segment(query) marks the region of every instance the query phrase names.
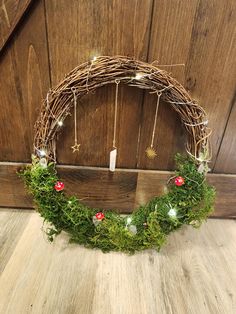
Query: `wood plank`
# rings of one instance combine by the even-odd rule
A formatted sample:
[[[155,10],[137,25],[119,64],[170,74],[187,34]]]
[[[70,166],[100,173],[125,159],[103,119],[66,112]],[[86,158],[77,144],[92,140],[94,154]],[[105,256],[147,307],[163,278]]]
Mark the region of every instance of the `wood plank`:
[[[7,210],[0,209],[0,266],[0,276],[3,271],[9,260],[15,248],[30,217],[33,211],[19,210],[20,209],[14,210]]]
[[[157,59],[160,64],[185,63],[185,68],[177,67],[169,68],[174,76],[181,82],[208,112],[210,122],[209,126],[213,128],[212,144],[213,148],[213,166],[220,145],[228,117],[235,87],[236,67],[234,61],[234,57],[236,53],[235,36],[236,2],[232,0],[226,2],[210,1],[174,1],[170,3],[166,1],[155,1],[150,44],[149,62]],[[160,110],[158,121],[156,144],[159,155],[151,164],[145,157],[143,153],[150,141],[152,123],[154,114],[154,102],[147,105],[149,98],[144,103],[144,121],[142,125],[139,155],[139,167],[151,169],[170,169],[174,166],[170,159],[177,150],[181,150],[183,139],[179,123],[166,106]]]
[[[214,172],[217,173],[236,173],[236,137],[235,138],[236,130],[236,101],[234,101],[232,109],[226,128],[222,142],[219,151],[216,162],[214,168]]]
[[[213,129],[212,140],[213,155],[212,164],[214,164],[230,112],[232,101],[235,91],[235,80],[236,74],[235,57],[236,53],[235,36],[236,4],[235,0],[230,0],[226,2],[210,1],[200,0],[197,10],[192,35],[191,47],[188,60],[186,67],[185,86],[206,110],[209,117],[209,126]]]
[[[46,12],[47,18],[52,84],[56,84],[63,78],[65,74],[79,64],[90,59],[95,55],[129,55],[143,60],[147,59],[147,54],[152,5],[153,0],[128,0],[118,1],[96,0],[70,1],[70,7],[67,0],[54,0],[46,2]],[[64,145],[58,145],[58,162],[65,164],[70,164],[100,166],[107,166],[109,153],[112,147],[114,108],[115,94],[114,87],[105,87],[97,91],[95,95],[90,95],[83,99],[79,107],[78,139],[81,144],[81,149],[78,155],[72,153],[70,148],[73,143],[74,133],[73,118],[66,120],[66,129],[60,138]],[[121,86],[119,96],[118,125],[117,139],[118,153],[118,167],[136,168],[136,159],[142,99],[143,92],[139,90]],[[65,16],[65,10],[70,21]]]
[[[206,313],[223,314],[221,313],[234,314],[236,305],[234,295],[236,288],[236,273],[235,269],[236,247],[236,230],[234,221],[220,220],[209,220],[198,230],[189,226],[171,235],[166,246],[158,253],[154,251],[145,251],[133,256],[116,253],[103,254],[98,250],[89,250],[74,244],[67,245],[68,237],[64,234],[60,235],[53,244],[48,243],[45,239],[41,230],[42,220],[37,214],[32,214],[20,237],[0,278],[0,285],[5,288],[0,290],[0,312],[5,314],[20,313],[64,313],[103,314],[107,313],[118,314],[124,313],[135,314],[154,314],[173,313],[178,314],[189,313],[193,314]],[[4,235],[11,237],[10,230]]]
[[[22,24],[21,30],[17,33],[9,46],[7,51],[1,56],[0,63],[1,72],[0,79],[0,99],[1,103],[0,120],[0,161],[30,161],[32,152],[33,132],[34,123],[38,114],[42,99],[49,87],[49,79],[48,60],[43,0],[32,5],[29,18]]]
[[[167,181],[173,174],[173,172],[129,169],[119,169],[113,174],[109,173],[108,169],[96,167],[83,167],[60,165],[58,171],[60,178],[65,182],[66,188],[66,193],[69,195],[73,194],[82,199],[83,203],[93,207],[109,209],[114,207],[120,212],[132,212],[134,208],[149,201],[152,197],[162,195]],[[0,206],[8,207],[27,208],[32,207],[32,201],[29,195],[25,191],[20,178],[16,175],[16,171],[20,169],[25,164],[2,163],[0,167],[0,180],[2,187],[0,193]],[[212,174],[208,174],[208,181],[217,189],[217,197],[215,207],[215,211],[212,216],[217,217],[225,217],[236,218],[236,201],[235,197],[236,185],[236,175]]]
[[[78,194],[80,199],[89,206],[107,209],[118,209],[122,212],[131,212],[134,205],[138,172],[127,172],[119,171],[112,173],[107,170],[102,169],[95,171],[92,169],[81,169],[76,172],[77,168],[70,168],[60,167],[58,172],[63,182],[67,182],[68,186],[67,190],[69,195],[74,195]],[[79,189],[77,188],[79,183]],[[115,198],[116,202],[113,202]]]
[[[32,1],[33,0],[6,0],[8,1],[3,0],[1,5],[0,8],[0,19],[1,23],[0,34],[0,52],[6,44],[10,38],[29,7]]]
[[[171,6],[168,1],[155,1],[153,15],[148,62],[158,61],[158,64],[186,64],[190,47],[191,39],[191,31],[193,26],[198,0],[189,1],[186,0],[182,1],[171,1]],[[161,102],[158,114],[157,127],[154,142],[154,146],[157,150],[158,157],[153,160],[148,159],[145,154],[145,150],[150,145],[154,120],[156,100],[156,96],[151,96],[147,94],[145,96],[143,108],[139,149],[138,154],[138,167],[144,169],[174,169],[173,155],[177,152],[184,151],[185,134],[181,126],[180,119],[169,104]],[[185,68],[182,66],[164,67],[162,68],[170,72],[180,83],[184,83]]]

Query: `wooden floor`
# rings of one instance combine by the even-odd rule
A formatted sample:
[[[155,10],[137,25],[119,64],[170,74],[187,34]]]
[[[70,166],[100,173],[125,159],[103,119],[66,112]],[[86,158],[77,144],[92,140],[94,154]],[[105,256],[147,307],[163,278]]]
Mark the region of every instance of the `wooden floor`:
[[[104,254],[97,250],[91,250],[75,245],[67,245],[67,238],[65,234],[58,237],[53,244],[48,243],[41,230],[42,220],[36,213],[29,211],[12,210],[2,209],[0,213],[0,314],[24,314],[28,313],[51,314],[68,314],[72,313],[85,314],[163,314],[168,313],[179,314],[236,313],[236,225],[234,220],[210,220],[199,230],[188,227],[171,236],[169,243],[160,253],[153,251],[148,251],[131,256],[118,253]]]

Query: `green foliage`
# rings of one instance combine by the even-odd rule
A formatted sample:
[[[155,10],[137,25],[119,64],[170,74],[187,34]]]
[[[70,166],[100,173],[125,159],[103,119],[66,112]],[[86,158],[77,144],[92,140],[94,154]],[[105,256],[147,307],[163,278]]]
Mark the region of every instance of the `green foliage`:
[[[67,197],[63,191],[58,192],[53,188],[58,179],[54,163],[50,163],[46,168],[40,165],[38,158],[33,157],[32,164],[22,171],[20,175],[24,178],[25,183],[28,189],[33,196],[37,209],[46,222],[50,223],[50,227],[46,230],[49,240],[53,241],[54,236],[58,234],[63,230],[69,234],[72,242],[82,244],[87,247],[98,248],[105,252],[112,251],[121,251],[129,253],[133,253],[136,251],[151,248],[159,250],[164,243],[168,234],[186,224],[199,227],[213,210],[215,191],[213,187],[209,186],[206,182],[204,173],[200,173],[194,160],[189,157],[184,157],[177,154],[176,159],[177,168],[176,175],[185,178],[185,184],[181,186],[177,186],[173,184],[173,179],[168,185],[168,193],[153,199],[145,205],[138,208],[129,216],[129,220],[113,211],[104,211],[105,217],[102,221],[97,221],[94,215],[101,210],[88,207],[80,202],[76,197]]]

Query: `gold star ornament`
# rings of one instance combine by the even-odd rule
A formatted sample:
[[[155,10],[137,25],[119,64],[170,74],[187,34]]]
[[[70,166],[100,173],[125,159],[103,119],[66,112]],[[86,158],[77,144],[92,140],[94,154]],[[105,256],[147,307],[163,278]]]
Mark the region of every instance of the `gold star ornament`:
[[[74,143],[76,144],[72,146],[71,147],[73,151],[74,154],[76,151],[79,152],[80,146],[81,144]]]
[[[157,154],[154,148],[152,147],[148,147],[145,152],[146,152],[147,157],[150,159],[154,159],[157,155]]]

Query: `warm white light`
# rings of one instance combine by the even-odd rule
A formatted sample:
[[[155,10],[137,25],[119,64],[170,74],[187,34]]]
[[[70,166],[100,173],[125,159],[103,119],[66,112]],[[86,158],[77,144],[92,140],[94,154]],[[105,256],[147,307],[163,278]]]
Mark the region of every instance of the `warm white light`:
[[[132,220],[131,216],[130,218],[129,216],[126,221],[127,221],[127,224],[131,224]]]
[[[63,125],[63,121],[58,121],[58,125],[61,126]]]
[[[203,125],[208,125],[208,120],[207,120],[203,122]]]
[[[72,203],[72,201],[68,201],[68,204],[71,205]]]
[[[169,216],[172,217],[176,217],[176,213],[177,214],[175,209],[171,208],[168,213]]]
[[[136,73],[135,78],[137,80],[139,80],[143,78],[145,76],[141,73]]]
[[[97,60],[97,57],[95,55],[92,59],[93,62]]]
[[[39,155],[42,157],[46,156],[46,151],[44,150],[39,150]]]

